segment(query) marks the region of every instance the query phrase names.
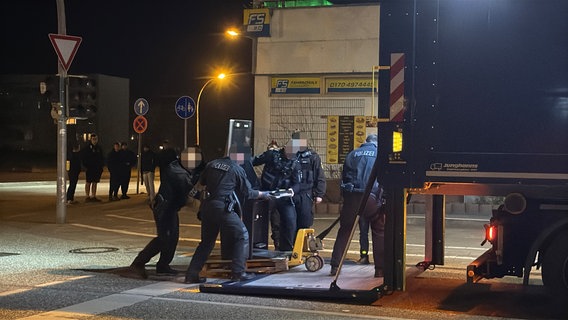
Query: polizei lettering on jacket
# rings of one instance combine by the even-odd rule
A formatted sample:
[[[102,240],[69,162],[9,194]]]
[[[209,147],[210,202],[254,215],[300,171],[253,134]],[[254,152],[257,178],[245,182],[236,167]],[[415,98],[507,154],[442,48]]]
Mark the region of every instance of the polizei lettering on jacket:
[[[360,151],[355,151],[354,156],[357,157],[366,156],[375,157],[376,155],[376,151],[374,150],[358,150]]]
[[[227,172],[230,168],[230,165],[222,163],[216,163],[212,165],[213,168]]]

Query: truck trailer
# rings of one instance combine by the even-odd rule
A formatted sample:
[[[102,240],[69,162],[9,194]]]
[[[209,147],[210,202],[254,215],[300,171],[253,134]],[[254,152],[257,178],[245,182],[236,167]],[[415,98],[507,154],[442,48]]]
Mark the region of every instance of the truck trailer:
[[[390,82],[379,80],[379,98],[379,112],[382,118],[389,119],[379,125],[379,181],[384,185],[387,203],[385,290],[405,290],[405,236],[406,206],[414,195],[426,195],[426,232],[424,261],[418,265],[423,269],[444,264],[445,196],[491,196],[503,200],[485,226],[480,226],[480,236],[485,229],[485,239],[492,247],[467,267],[466,276],[469,283],[508,276],[522,277],[527,285],[531,271],[541,267],[543,284],[556,293],[568,295],[568,1],[558,0],[391,0],[382,0],[380,4],[380,65],[389,65]]]

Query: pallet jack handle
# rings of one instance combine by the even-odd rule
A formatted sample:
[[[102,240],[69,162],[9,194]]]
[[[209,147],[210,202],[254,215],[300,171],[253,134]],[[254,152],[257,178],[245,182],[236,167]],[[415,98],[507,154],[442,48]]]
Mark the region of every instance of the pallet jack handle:
[[[353,237],[355,230],[358,226],[358,222],[361,214],[364,210],[370,193],[372,189],[374,184],[378,177],[378,171],[379,161],[375,160],[370,174],[362,197],[359,204],[349,238],[341,257],[338,267],[337,271],[331,284],[330,285],[330,290],[341,290],[337,285],[337,280],[340,273],[349,248],[349,246]]]
[[[340,220],[340,217],[338,217],[328,228],[324,230],[319,234],[315,237],[320,240],[320,241],[324,239],[334,227]]]

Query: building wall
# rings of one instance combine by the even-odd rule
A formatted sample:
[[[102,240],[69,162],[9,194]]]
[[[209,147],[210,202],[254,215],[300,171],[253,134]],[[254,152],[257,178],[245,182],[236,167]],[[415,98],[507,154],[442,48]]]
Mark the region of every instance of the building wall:
[[[100,135],[101,144],[106,152],[110,152],[114,141],[129,141],[133,128],[132,123],[129,118],[130,113],[133,113],[133,105],[131,106],[129,102],[130,93],[129,90],[129,79],[116,77],[105,75],[97,75],[98,83],[98,110],[96,119],[97,125],[97,131]],[[129,142],[129,146],[131,150],[136,150],[135,145]]]
[[[365,92],[327,93],[324,86],[327,78],[334,77],[362,77],[372,79],[374,66],[378,65],[379,6],[375,4],[351,6],[294,8],[273,9],[270,22],[271,37],[258,38],[256,55],[254,132],[255,132],[254,153],[258,154],[264,151],[268,143],[273,139],[283,146],[290,138],[291,133],[298,130],[307,133],[309,146],[320,154],[328,178],[337,178],[340,172],[341,164],[326,164],[326,124],[328,115],[377,115],[378,98],[376,93]],[[271,94],[272,77],[288,76],[315,77],[320,79],[321,86],[319,94]]]
[[[373,65],[378,65],[379,5],[371,5],[294,8],[274,9],[270,24],[271,37],[258,38],[256,75],[267,74],[313,74],[370,72]]]
[[[3,115],[0,129],[3,136],[9,138],[0,140],[0,147],[16,151],[57,153],[57,125],[51,115],[51,102],[47,96],[40,94],[39,87],[40,82],[45,81],[49,75],[4,75],[0,77],[0,111]],[[129,113],[132,109],[129,105],[129,79],[96,74],[88,76],[95,79],[97,95],[96,103],[98,108],[96,116],[92,119],[86,120],[78,120],[76,124],[67,124],[67,138],[69,144],[85,142],[86,134],[95,133],[100,135],[101,146],[105,152],[110,151],[113,141],[127,141],[130,136],[132,125],[129,119]],[[58,102],[58,97],[53,100]]]

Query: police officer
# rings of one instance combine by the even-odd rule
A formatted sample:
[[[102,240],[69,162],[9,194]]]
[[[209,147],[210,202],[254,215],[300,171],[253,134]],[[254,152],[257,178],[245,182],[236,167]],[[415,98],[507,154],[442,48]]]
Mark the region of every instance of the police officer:
[[[223,248],[232,249],[231,255],[232,261],[231,268],[232,272],[231,279],[236,282],[251,279],[254,275],[245,273],[249,240],[248,231],[237,213],[238,203],[243,203],[247,199],[264,198],[268,196],[268,192],[253,190],[246,176],[244,169],[235,163],[227,156],[208,163],[201,175],[197,189],[205,188],[202,192],[202,199],[200,208],[201,228],[201,241],[197,247],[186,273],[185,283],[200,283],[205,282],[207,278],[199,277],[199,273],[202,269],[215,244],[219,232],[221,232],[221,241],[231,241],[231,245],[221,244]]]
[[[261,175],[260,182],[260,190],[268,191],[272,191],[277,189],[278,180],[282,173],[283,168],[287,161],[284,149],[278,146],[277,142],[273,140],[268,146],[266,151],[252,159],[252,165],[255,166],[264,165]],[[276,251],[280,251],[280,217],[274,199],[268,199],[268,213],[271,230],[271,237]]]
[[[331,269],[330,275],[334,277],[337,273],[338,267],[344,252],[356,219],[356,214],[377,156],[377,134],[370,134],[359,148],[352,151],[348,154],[343,165],[341,189],[344,201],[340,214],[340,225],[334,245],[330,263]],[[373,250],[375,265],[375,277],[379,277],[383,276],[384,231],[384,219],[380,220],[378,219],[371,222],[373,241]],[[373,215],[368,215],[368,220]],[[383,227],[381,231],[381,222]]]
[[[259,164],[262,159],[268,161],[265,166],[266,170],[261,178],[261,188],[270,191],[281,189],[292,190],[294,194],[299,192],[301,177],[301,171],[297,159],[289,159],[282,149],[273,150],[269,150],[253,160],[253,165]],[[274,208],[277,210],[279,217],[278,221],[279,239],[277,246],[280,251],[292,251],[297,231],[297,215],[293,199],[289,197],[274,199]]]
[[[151,258],[160,253],[160,257],[156,265],[156,273],[159,275],[174,275],[179,272],[169,266],[174,257],[179,237],[179,219],[178,212],[186,203],[188,194],[192,190],[191,175],[182,165],[174,149],[169,149],[163,153],[163,160],[170,163],[161,168],[162,181],[155,199],[153,206],[153,213],[157,231],[157,237],[151,240],[141,252],[137,256],[130,266],[129,271],[125,276],[130,277],[143,278],[147,277],[144,266]]]
[[[322,168],[320,156],[315,151],[308,149],[302,151],[298,151],[296,155],[297,160],[301,169],[301,178],[299,192],[294,194],[293,198],[297,214],[297,229],[310,228],[313,224],[314,218],[314,214],[312,210],[314,202],[317,204],[321,202],[326,190],[326,181],[324,172]]]

